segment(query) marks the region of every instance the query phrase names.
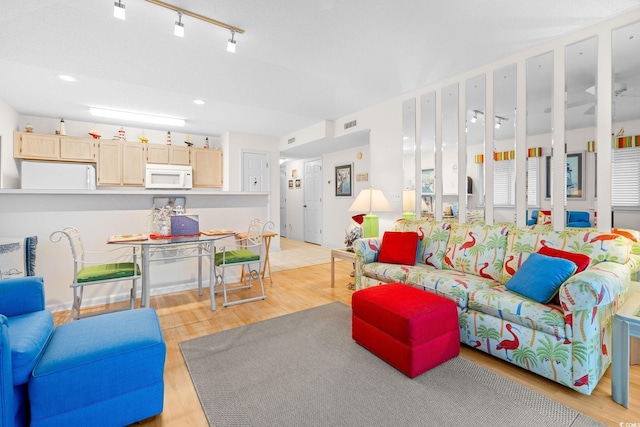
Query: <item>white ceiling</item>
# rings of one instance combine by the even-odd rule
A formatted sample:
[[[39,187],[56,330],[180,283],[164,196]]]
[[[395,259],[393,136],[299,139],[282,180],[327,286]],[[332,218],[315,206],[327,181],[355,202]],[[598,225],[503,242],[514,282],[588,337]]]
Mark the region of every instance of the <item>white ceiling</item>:
[[[184,16],[185,36],[182,40],[172,34],[176,13],[142,0],[125,0],[127,21],[113,18],[113,0],[23,0],[3,3],[0,7],[0,97],[20,114],[101,123],[88,114],[91,106],[183,118],[188,122],[183,132],[211,136],[240,132],[280,137],[323,120],[332,120],[491,62],[639,7],[637,0],[494,0],[490,2],[471,2],[467,0],[427,1],[349,0],[217,0],[213,1],[169,0],[174,5],[246,30],[245,34],[236,34],[237,53],[226,52],[227,30]],[[70,74],[78,80],[72,84],[59,80],[58,74]],[[193,99],[205,99],[205,106],[194,105]]]

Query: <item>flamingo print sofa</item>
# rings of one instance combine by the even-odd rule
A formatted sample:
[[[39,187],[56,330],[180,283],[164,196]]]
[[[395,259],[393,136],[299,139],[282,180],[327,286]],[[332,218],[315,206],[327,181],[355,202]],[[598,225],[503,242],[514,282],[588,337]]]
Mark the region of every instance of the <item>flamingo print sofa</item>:
[[[457,305],[462,343],[502,359],[585,394],[591,393],[611,362],[612,317],[625,298],[632,275],[638,272],[638,256],[631,253],[631,246],[640,238],[640,233],[631,230],[614,233],[599,233],[593,229],[575,228],[557,232],[546,226],[519,228],[512,225],[485,225],[481,223],[452,223],[424,220],[401,219],[394,224],[393,231],[415,232],[419,235],[415,265],[380,263],[378,259],[383,238],[358,239],[354,244],[356,259],[356,290],[394,282],[401,282],[452,299]],[[574,274],[574,267],[571,263],[570,277],[559,279],[560,286],[555,301],[541,302],[509,289],[515,281],[527,285],[561,269],[555,267],[545,268],[532,264],[542,257],[536,253],[544,247],[559,249],[564,255],[581,254],[585,270]]]

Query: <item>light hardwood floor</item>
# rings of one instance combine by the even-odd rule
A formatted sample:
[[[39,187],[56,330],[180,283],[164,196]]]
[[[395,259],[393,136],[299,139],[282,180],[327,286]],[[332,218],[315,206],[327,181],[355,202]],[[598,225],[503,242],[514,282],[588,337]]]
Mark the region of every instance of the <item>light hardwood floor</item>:
[[[267,300],[222,308],[221,296],[217,296],[218,308],[214,313],[210,310],[208,290],[199,298],[196,290],[152,297],[151,304],[158,312],[167,346],[167,355],[165,369],[165,396],[164,411],[160,415],[140,422],[146,426],[208,426],[178,345],[179,342],[336,301],[350,305],[352,291],[347,289],[352,269],[351,263],[340,261],[336,263],[336,288],[330,288],[330,263],[277,271],[273,272],[273,285],[266,281]],[[586,396],[476,350],[463,346],[461,352],[462,356],[611,426],[619,426],[628,423],[640,423],[640,366],[631,366],[630,409],[626,409],[611,400],[610,368],[591,396]],[[53,313],[57,325],[69,321],[69,311]],[[241,290],[233,293],[246,292]]]

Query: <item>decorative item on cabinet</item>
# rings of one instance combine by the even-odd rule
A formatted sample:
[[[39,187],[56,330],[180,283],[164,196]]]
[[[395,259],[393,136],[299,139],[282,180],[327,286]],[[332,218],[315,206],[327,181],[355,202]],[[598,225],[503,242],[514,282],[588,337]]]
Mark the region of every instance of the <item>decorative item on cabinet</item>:
[[[59,134],[63,136],[67,135],[66,134],[66,130],[65,123],[63,118],[61,118],[60,123],[60,127]]]
[[[205,142],[204,148],[209,148],[209,141],[208,137],[206,137]]]
[[[98,131],[96,125],[94,124],[89,132],[89,135],[93,137],[95,139],[99,139],[101,136]]]
[[[118,132],[118,139],[122,141],[124,141],[126,138],[125,134],[125,130],[121,127]]]
[[[28,133],[33,133],[33,125],[31,123],[27,123],[25,126],[25,131]]]
[[[193,146],[193,142],[192,144],[190,134],[188,134],[184,142],[186,145],[190,147]]]
[[[144,128],[142,131],[142,135],[138,136],[138,140],[139,139],[142,144],[143,142],[143,144],[148,142],[148,137],[147,139],[144,132]]]
[[[170,131],[167,131],[167,139],[166,141],[167,145],[171,145],[172,144],[171,141],[171,135]]]

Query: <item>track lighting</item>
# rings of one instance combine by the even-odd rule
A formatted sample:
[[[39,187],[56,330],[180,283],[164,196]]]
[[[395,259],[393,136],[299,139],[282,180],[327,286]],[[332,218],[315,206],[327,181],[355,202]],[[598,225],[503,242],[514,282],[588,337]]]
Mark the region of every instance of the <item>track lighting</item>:
[[[235,31],[233,30],[231,30],[231,37],[232,38],[228,39],[227,50],[228,52],[235,53],[236,47],[236,42],[234,39]]]
[[[174,36],[175,35],[179,37],[184,37],[184,25],[181,21],[182,15],[184,14],[180,11],[177,11],[179,20],[175,22],[174,32]]]
[[[122,1],[118,0],[117,2],[114,2],[114,17],[123,20],[125,20],[125,5],[120,2]]]
[[[501,120],[500,118],[496,118],[495,129],[500,129],[501,125]]]
[[[225,28],[231,31],[231,39],[228,40],[227,49],[230,52],[235,52],[236,42],[234,38],[235,33],[244,34],[244,30],[217,20],[210,18],[188,10],[183,9],[169,3],[159,0],[145,0],[148,2],[167,9],[175,11],[178,13],[179,20],[175,22],[174,34],[180,37],[184,37],[184,24],[180,21],[183,14],[219,27]],[[123,11],[122,13],[124,17],[124,5],[121,5]],[[116,7],[121,4],[118,0]]]
[[[475,110],[474,109],[474,114],[471,119],[470,118],[471,123],[476,123],[478,118],[477,114],[479,113]]]

